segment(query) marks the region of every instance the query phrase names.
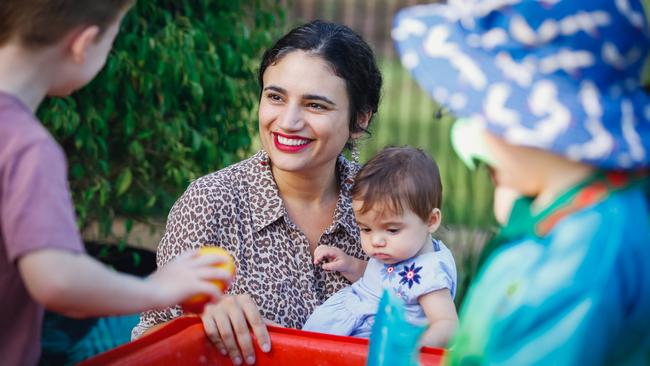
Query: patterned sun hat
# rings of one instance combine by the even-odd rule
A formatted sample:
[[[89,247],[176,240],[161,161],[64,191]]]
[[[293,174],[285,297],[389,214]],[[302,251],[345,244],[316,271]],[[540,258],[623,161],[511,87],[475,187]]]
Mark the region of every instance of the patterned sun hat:
[[[511,144],[543,149],[606,169],[637,168],[650,166],[650,97],[640,86],[641,75],[650,45],[650,33],[640,0],[450,0],[447,5],[423,5],[406,8],[395,17],[392,34],[403,64],[430,95],[459,116],[478,121],[491,132],[504,138]]]

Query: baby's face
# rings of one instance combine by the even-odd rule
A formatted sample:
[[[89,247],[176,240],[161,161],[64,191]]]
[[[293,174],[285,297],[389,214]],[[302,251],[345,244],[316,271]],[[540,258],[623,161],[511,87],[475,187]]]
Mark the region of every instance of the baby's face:
[[[386,264],[393,264],[432,250],[431,239],[431,231],[438,227],[437,222],[433,225],[424,221],[412,211],[408,209],[404,209],[401,215],[396,214],[385,208],[384,204],[362,213],[360,211],[364,201],[353,200],[352,204],[360,231],[362,247],[364,251],[369,257],[374,258]]]

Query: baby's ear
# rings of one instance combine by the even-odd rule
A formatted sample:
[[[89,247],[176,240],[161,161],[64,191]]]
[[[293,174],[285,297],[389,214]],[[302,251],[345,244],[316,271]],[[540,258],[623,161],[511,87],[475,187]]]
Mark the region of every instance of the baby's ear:
[[[441,223],[442,215],[441,210],[437,208],[434,208],[431,212],[428,218],[427,223],[428,228],[430,233],[434,233],[439,227]]]
[[[97,38],[99,34],[99,26],[87,26],[79,30],[72,35],[70,41],[68,49],[74,63],[81,64],[85,62],[88,48],[97,41]]]

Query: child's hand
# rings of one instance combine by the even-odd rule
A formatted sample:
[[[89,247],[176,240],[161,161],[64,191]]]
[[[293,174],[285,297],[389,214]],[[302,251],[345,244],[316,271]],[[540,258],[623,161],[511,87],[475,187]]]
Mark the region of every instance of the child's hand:
[[[224,263],[230,259],[227,256],[215,254],[196,255],[196,251],[191,251],[181,255],[174,260],[168,263],[149,276],[146,281],[150,284],[155,287],[155,294],[157,298],[156,305],[161,308],[175,305],[194,295],[205,294],[215,299],[219,298],[224,294],[210,281],[221,280],[227,283],[231,280],[232,275],[229,271],[214,267],[213,264]]]
[[[325,245],[319,245],[314,252],[314,264],[317,265],[321,264],[323,269],[329,271],[336,271],[346,273],[350,271],[354,263],[354,259],[338,248]]]

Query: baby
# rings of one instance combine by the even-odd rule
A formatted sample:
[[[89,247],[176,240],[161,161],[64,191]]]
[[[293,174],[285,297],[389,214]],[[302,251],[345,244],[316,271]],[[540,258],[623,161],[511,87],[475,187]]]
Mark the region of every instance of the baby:
[[[457,316],[453,300],[456,288],[456,269],[452,254],[441,241],[432,238],[432,234],[437,230],[441,222],[442,187],[438,168],[435,162],[421,150],[409,147],[397,148],[386,148],[365,164],[357,175],[352,191],[352,205],[359,228],[363,250],[370,257],[362,277],[353,278],[355,259],[336,247],[322,245],[316,248],[314,255],[314,264],[322,264],[324,270],[338,271],[353,283],[335,294],[315,310],[304,325],[303,330],[362,337],[369,337],[377,308],[383,289],[388,289],[404,300],[408,321],[414,324],[428,323],[428,328],[422,338],[422,345],[444,347],[457,326]]]

